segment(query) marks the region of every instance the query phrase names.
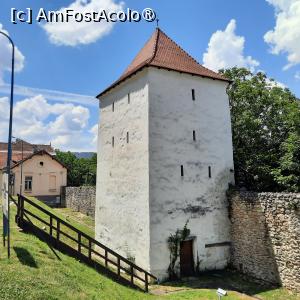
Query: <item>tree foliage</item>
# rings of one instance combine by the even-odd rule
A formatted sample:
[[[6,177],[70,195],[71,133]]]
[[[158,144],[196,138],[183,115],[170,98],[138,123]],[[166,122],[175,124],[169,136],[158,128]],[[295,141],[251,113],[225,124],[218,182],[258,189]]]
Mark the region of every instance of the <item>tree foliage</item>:
[[[67,181],[68,186],[96,185],[96,182],[97,154],[95,154],[90,158],[77,158],[74,153],[68,152],[63,152],[56,149],[56,158],[64,164],[68,168],[68,172]]]
[[[300,101],[292,94],[290,90],[281,87],[263,73],[259,71],[256,75],[244,68],[236,68],[219,71],[232,81],[228,88],[231,112],[234,154],[236,181],[236,185],[245,187],[248,189],[259,191],[287,191],[300,192]]]

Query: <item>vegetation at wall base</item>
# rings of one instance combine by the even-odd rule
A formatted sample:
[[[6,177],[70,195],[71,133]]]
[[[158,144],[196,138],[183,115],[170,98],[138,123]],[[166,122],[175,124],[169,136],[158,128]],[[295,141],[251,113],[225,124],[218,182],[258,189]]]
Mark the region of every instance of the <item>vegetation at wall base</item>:
[[[234,68],[219,71],[225,76],[232,81],[227,90],[230,102],[233,138],[235,173],[237,186],[246,188],[253,191],[268,191],[277,192],[281,191],[294,192],[300,192],[300,101],[292,94],[290,90],[281,86],[261,72],[254,74],[247,69],[234,67]]]

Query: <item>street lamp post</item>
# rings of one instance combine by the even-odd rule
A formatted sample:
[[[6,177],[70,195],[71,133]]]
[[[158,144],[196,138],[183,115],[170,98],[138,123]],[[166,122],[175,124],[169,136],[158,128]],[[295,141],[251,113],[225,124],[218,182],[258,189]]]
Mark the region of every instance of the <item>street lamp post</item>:
[[[23,158],[24,160],[23,155],[23,140],[21,140],[22,149],[21,152],[22,150],[22,155],[21,160],[22,160],[21,164],[21,168],[20,181],[20,195],[22,195],[23,179]]]
[[[13,40],[12,40],[8,34],[0,30],[0,34],[4,35],[9,41],[11,43],[12,49],[11,71],[11,83],[10,104],[9,124],[8,145],[7,162],[8,184],[8,202],[7,215],[8,213],[7,220],[7,235],[8,259],[10,256],[10,206],[11,184],[11,168],[12,146],[12,129],[13,107],[13,102],[14,80],[14,66],[15,48]]]
[[[19,194],[22,195],[23,185],[23,161],[24,157],[23,152],[23,141],[24,143],[23,139],[18,138],[14,136],[11,137],[16,139],[16,141],[21,141],[21,156],[20,173],[20,187]]]

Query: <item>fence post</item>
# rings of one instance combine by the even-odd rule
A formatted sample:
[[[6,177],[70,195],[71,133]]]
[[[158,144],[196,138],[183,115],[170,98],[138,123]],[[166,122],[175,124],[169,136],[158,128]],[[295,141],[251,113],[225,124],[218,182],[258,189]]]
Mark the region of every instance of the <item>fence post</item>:
[[[148,275],[149,274],[145,273],[145,291],[148,292]]]
[[[20,196],[18,193],[18,200],[17,204],[18,202],[17,207],[17,218],[21,217],[20,216]]]
[[[53,219],[51,215],[50,216],[50,229],[49,227],[50,232],[49,233],[52,238],[52,234],[53,228],[52,229],[53,226]]]
[[[24,199],[22,195],[20,195],[20,216],[19,221],[19,225],[21,228],[23,223],[24,209]]]
[[[60,233],[60,222],[57,218],[57,230],[56,241],[57,245],[58,245]]]
[[[107,268],[108,264],[107,257],[108,259],[107,249],[105,249],[105,265]]]
[[[18,193],[17,211],[17,214],[16,219],[17,225],[20,226],[20,209],[21,203],[20,196]]]
[[[131,270],[131,283],[133,286],[134,282],[134,270],[132,264],[130,268]]]
[[[82,233],[78,232],[78,252],[81,253],[81,234]]]
[[[88,248],[89,252],[88,254],[90,261],[91,259],[92,245],[92,243],[90,239],[89,240],[89,250]]]
[[[120,278],[120,257],[118,257],[118,275]]]

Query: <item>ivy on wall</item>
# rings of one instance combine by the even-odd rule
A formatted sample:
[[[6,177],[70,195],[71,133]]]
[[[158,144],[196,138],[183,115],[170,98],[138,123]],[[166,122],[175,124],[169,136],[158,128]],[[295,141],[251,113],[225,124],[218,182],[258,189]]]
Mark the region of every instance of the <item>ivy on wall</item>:
[[[187,228],[188,222],[188,220],[184,225],[183,229],[177,229],[175,233],[176,234],[171,234],[167,240],[168,246],[170,253],[170,263],[168,269],[169,279],[176,279],[177,275],[175,271],[175,267],[179,254],[180,246],[180,242],[184,241],[190,234],[190,229]]]

